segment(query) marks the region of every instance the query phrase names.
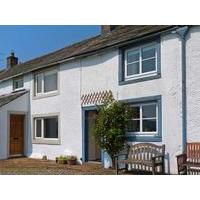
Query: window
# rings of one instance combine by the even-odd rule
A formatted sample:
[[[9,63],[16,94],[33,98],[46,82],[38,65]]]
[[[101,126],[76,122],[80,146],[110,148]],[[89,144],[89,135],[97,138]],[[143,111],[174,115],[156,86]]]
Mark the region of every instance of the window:
[[[125,67],[125,80],[128,80],[138,78],[140,77],[152,75],[157,73],[158,65],[157,59],[158,61],[158,45],[157,43],[153,43],[148,45],[147,45],[136,48],[129,49],[125,51],[125,61],[124,59]]]
[[[16,90],[21,89],[25,86],[24,85],[23,77],[17,77],[19,78],[15,78],[13,81],[13,90]]]
[[[153,135],[158,134],[158,104],[156,103],[143,103],[145,104],[137,105],[132,105],[132,117],[128,124],[127,129],[128,134],[145,135]]]
[[[54,70],[45,72],[37,74],[36,74],[34,79],[35,91],[35,95],[46,94],[46,93],[50,93],[54,92],[58,90],[58,74],[57,70]]]
[[[53,116],[49,117],[37,118],[34,119],[35,129],[35,138],[52,139],[58,139],[58,116]]]

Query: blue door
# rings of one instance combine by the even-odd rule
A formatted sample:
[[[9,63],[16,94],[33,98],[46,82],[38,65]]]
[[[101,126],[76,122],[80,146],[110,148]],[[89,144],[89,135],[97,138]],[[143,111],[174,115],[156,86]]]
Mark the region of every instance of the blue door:
[[[85,160],[86,162],[91,161],[101,162],[101,150],[98,145],[95,139],[93,132],[94,127],[97,114],[97,111],[95,110],[91,110],[89,111],[85,111],[85,139],[84,143],[85,149],[84,147],[85,153]]]

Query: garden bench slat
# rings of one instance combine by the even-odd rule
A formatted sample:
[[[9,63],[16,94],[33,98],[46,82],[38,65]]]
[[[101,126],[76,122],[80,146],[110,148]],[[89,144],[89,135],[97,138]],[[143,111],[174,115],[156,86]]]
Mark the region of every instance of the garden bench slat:
[[[165,145],[161,145],[161,146],[150,143],[140,143],[132,145],[129,146],[127,151],[126,158],[121,160],[119,160],[119,155],[116,156],[117,161],[116,164],[116,173],[119,174],[117,173],[121,170],[119,167],[120,164],[124,164],[126,166],[123,169],[128,170],[128,166],[130,166],[131,170],[133,169],[138,170],[140,169],[141,170],[149,171],[150,167],[152,169],[152,173],[154,174],[158,171],[158,167],[160,167],[162,173],[164,173],[165,169],[164,168],[164,161],[165,149]]]
[[[177,162],[178,174],[199,174],[200,172],[200,142],[195,142],[191,143],[187,143],[186,153],[181,154],[177,156]]]

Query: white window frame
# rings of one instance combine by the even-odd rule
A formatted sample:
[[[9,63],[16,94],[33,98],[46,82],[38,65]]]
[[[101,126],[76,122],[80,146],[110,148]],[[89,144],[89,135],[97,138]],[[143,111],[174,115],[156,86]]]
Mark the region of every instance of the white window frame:
[[[22,76],[18,77],[17,77],[13,79],[13,91],[17,91],[23,89],[24,89],[24,77]],[[15,88],[15,82],[18,80],[22,80],[23,84],[23,86],[19,88]]]
[[[150,103],[135,104],[130,106],[133,107],[140,107],[139,112],[140,110],[140,118],[136,119],[130,119],[134,121],[135,120],[139,120],[140,122],[140,131],[138,132],[128,132],[127,130],[127,135],[133,135],[148,136],[150,135],[153,136],[158,134],[158,122],[159,124],[158,119],[159,115],[158,114],[158,103],[156,102],[152,102]],[[156,105],[156,117],[148,118],[143,118],[142,115],[142,106],[146,106],[147,105]],[[142,131],[143,127],[143,120],[150,120],[153,119],[155,120],[156,118],[156,130],[155,132],[151,131],[153,132],[148,131],[150,132],[145,131],[147,132]]]
[[[151,76],[157,74],[158,70],[158,44],[156,42],[152,42],[154,43],[151,43],[137,47],[132,48],[128,49],[125,50],[125,57],[124,61],[125,73],[125,80],[131,80],[146,77]],[[155,57],[147,58],[143,60],[148,60],[154,58],[155,58],[155,70],[147,72],[142,73],[142,49],[145,48],[152,47],[150,46],[155,46]],[[139,53],[139,73],[137,74],[131,75],[127,75],[128,70],[127,69],[127,58],[128,52],[132,52],[133,51],[138,51]],[[128,63],[131,64],[136,62],[131,62],[133,63]]]
[[[43,122],[42,118],[35,118],[34,121],[34,134],[36,139],[40,139],[43,138],[43,133],[44,127],[43,126]],[[40,120],[41,120],[41,137],[38,137],[37,134],[37,121]]]
[[[44,95],[53,94],[57,92],[58,92],[58,86],[59,88],[58,83],[59,76],[58,78],[59,74],[58,76],[58,71],[57,69],[53,69],[53,70],[44,71],[36,74],[34,76],[34,95],[37,96]],[[45,75],[49,75],[53,74],[56,73],[57,75],[57,89],[52,91],[46,92],[44,92],[44,79]],[[41,92],[38,93],[37,90],[37,77],[40,76],[42,77],[42,84],[41,82],[42,87]]]
[[[34,138],[37,139],[48,140],[46,141],[55,140],[59,140],[59,116],[57,115],[52,116],[54,115],[50,116],[40,117],[35,117],[34,120]],[[48,119],[50,118],[57,118],[58,120],[58,138],[45,138],[44,135],[44,119]],[[37,120],[41,120],[41,137],[37,137]]]

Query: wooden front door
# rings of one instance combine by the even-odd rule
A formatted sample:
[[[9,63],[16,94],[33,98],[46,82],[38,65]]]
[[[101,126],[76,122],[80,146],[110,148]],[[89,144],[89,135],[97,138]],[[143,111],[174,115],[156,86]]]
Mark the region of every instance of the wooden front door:
[[[10,156],[19,156],[24,154],[24,115],[11,114],[10,117]]]

